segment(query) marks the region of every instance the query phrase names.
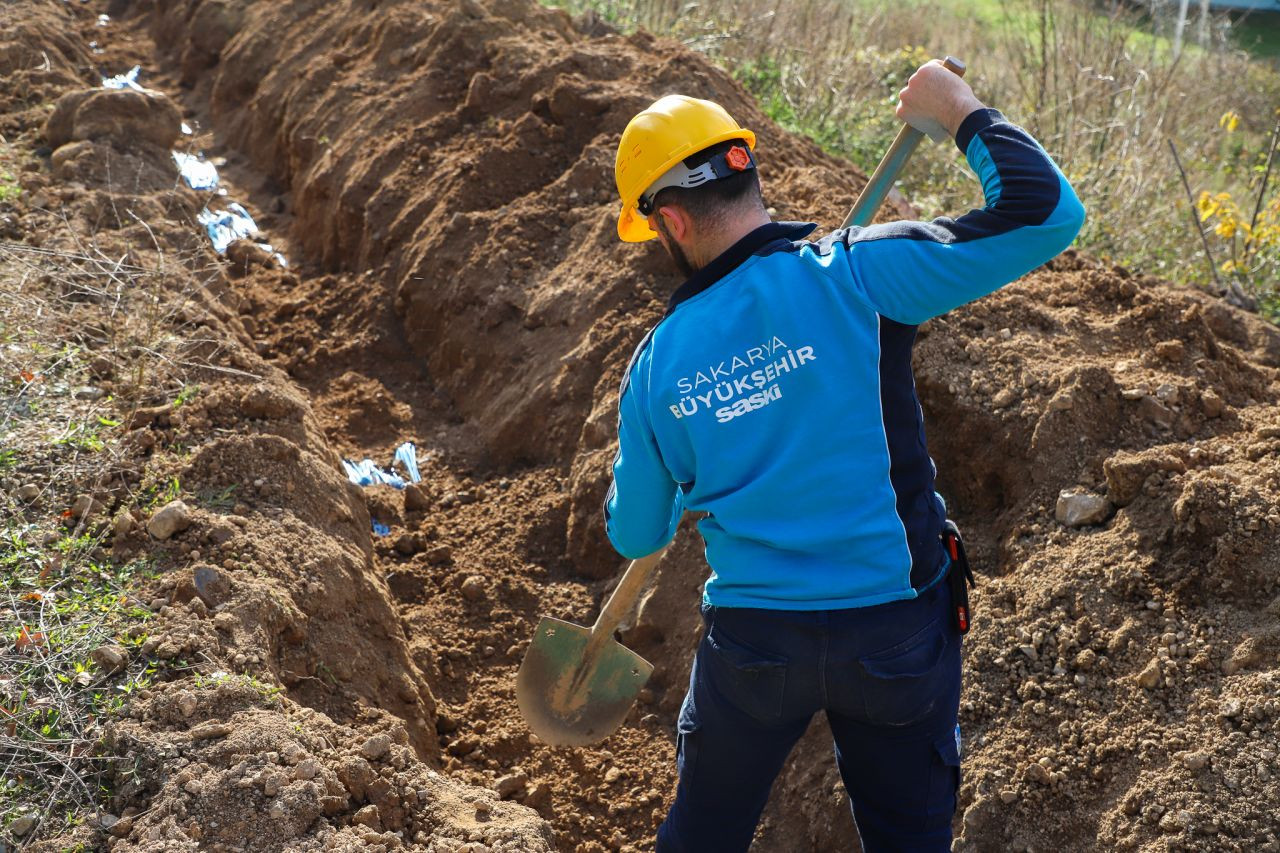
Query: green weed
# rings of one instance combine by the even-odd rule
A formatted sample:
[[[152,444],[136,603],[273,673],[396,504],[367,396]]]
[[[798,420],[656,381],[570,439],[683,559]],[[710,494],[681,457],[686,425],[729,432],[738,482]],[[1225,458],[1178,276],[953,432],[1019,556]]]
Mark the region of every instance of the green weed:
[[[78,450],[89,452],[100,452],[105,448],[105,444],[98,432],[98,426],[83,422],[71,421],[67,425],[61,435],[53,439],[53,445],[71,447]]]
[[[14,175],[5,172],[0,174],[0,202],[11,202],[16,200],[22,193],[22,189]]]
[[[214,489],[199,492],[198,499],[203,506],[213,509],[229,510],[234,507],[236,500],[235,494],[238,484],[232,484],[220,490]]]
[[[175,409],[179,408],[193,400],[198,394],[200,390],[200,385],[184,385],[173,401],[173,406]]]

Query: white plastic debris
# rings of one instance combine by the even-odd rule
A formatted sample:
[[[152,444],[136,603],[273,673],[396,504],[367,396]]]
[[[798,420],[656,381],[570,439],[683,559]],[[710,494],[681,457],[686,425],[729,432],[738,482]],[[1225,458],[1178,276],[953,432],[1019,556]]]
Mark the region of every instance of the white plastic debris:
[[[396,448],[390,468],[381,467],[371,459],[365,459],[358,462],[348,459],[341,460],[350,481],[365,488],[379,483],[403,490],[407,484],[404,478],[394,470],[394,464],[398,461],[407,473],[410,482],[419,483],[421,478],[417,462],[416,445],[412,442],[405,442]]]
[[[406,481],[393,471],[389,471],[380,467],[372,459],[364,459],[359,462],[343,459],[342,464],[350,481],[364,487],[380,484],[388,485],[398,489],[403,489],[406,485]]]
[[[140,72],[140,66],[135,65],[130,71],[110,78],[103,78],[102,87],[109,89],[119,89],[130,88],[139,91],[147,91],[137,82],[137,78]]]
[[[411,442],[405,442],[397,448],[394,454],[393,461],[399,461],[408,473],[411,481],[415,483],[420,482],[421,478],[417,463],[416,445]]]
[[[206,208],[199,213],[196,220],[204,226],[213,244],[215,251],[224,255],[228,247],[234,240],[250,237],[258,232],[258,228],[249,213],[239,203],[231,202],[223,211],[215,212]]]
[[[218,187],[219,179],[217,170],[215,166],[198,155],[193,155],[173,150],[172,156],[185,183],[194,190],[213,190]]]

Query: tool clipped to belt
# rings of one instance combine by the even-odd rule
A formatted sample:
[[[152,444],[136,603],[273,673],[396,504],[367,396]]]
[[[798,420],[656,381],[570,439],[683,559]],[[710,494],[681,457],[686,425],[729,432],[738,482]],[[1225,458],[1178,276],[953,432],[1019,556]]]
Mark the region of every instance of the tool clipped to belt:
[[[947,574],[947,582],[950,588],[953,611],[953,623],[962,636],[969,631],[971,624],[971,611],[969,600],[968,588],[977,585],[965,552],[964,544],[957,525],[952,520],[946,520],[941,536],[943,543],[951,562]]]

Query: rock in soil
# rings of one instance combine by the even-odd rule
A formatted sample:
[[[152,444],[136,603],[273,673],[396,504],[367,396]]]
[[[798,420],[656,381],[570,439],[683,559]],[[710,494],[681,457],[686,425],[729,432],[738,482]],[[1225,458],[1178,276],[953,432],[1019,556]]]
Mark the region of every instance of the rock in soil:
[[[182,500],[175,500],[155,512],[147,523],[147,531],[155,538],[161,540],[167,540],[177,533],[185,530],[190,526],[192,519],[189,507]]]

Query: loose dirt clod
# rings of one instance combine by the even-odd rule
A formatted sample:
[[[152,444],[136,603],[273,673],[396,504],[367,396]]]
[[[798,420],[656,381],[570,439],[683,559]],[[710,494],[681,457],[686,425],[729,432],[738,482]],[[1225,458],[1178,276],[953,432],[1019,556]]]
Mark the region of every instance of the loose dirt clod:
[[[155,512],[147,524],[147,531],[155,538],[161,540],[167,540],[175,534],[187,529],[191,523],[191,510],[183,501],[173,501]]]

